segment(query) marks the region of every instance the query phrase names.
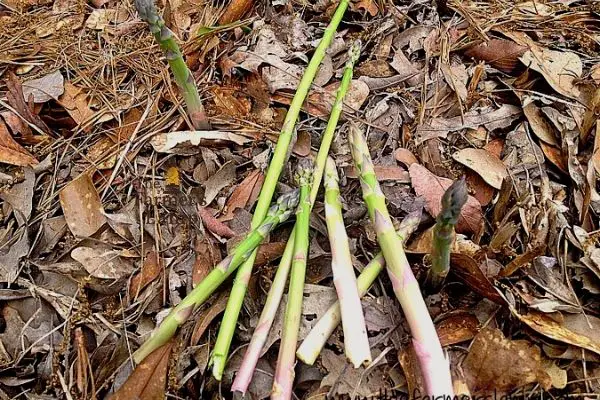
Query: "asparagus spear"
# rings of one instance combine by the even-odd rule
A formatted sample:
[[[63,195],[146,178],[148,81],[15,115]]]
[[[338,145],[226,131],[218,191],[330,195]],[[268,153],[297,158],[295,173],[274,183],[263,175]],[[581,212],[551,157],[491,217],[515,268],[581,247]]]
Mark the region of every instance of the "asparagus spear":
[[[255,249],[276,226],[287,219],[293,212],[299,200],[299,191],[295,190],[279,197],[275,205],[271,206],[263,223],[251,231],[239,245],[209,273],[207,277],[201,282],[176,306],[155,330],[142,346],[133,354],[134,361],[139,364],[146,356],[169,340],[174,334],[179,326],[183,324],[197,307],[204,302],[225,279],[248,258]]]
[[[372,361],[364,317],[352,263],[347,233],[345,228],[341,209],[340,192],[338,184],[339,180],[335,163],[332,159],[328,158],[325,170],[324,184],[325,188],[325,212],[329,239],[331,247],[333,280],[339,300],[339,306],[341,310],[345,353],[356,369],[364,363],[368,363]]]
[[[173,32],[166,26],[164,21],[158,13],[154,4],[153,0],[135,0],[134,3],[139,15],[142,20],[146,21],[151,32],[159,44],[169,64],[176,82],[184,98],[189,116],[194,128],[201,130],[209,130],[210,126],[193,77],[184,60],[180,49],[174,38]]]
[[[294,253],[291,270],[291,274],[288,292],[288,300],[286,308],[277,363],[271,396],[272,400],[282,399],[284,400],[291,399],[294,377],[295,353],[300,325],[308,248],[309,244],[309,225],[311,206],[309,196],[313,172],[311,163],[306,159],[302,159],[298,166],[297,178],[300,189],[300,198],[296,221]]]
[[[337,301],[323,314],[315,326],[313,327],[296,352],[297,358],[306,364],[313,365],[328,339],[343,319],[340,308],[340,301]],[[360,298],[364,296],[383,269],[385,265],[385,260],[381,251],[367,265],[356,280]],[[397,233],[403,243],[417,228],[421,218],[421,212],[419,211],[408,215],[402,222]]]
[[[430,278],[432,286],[436,288],[442,284],[449,272],[450,266],[450,250],[455,237],[454,227],[458,221],[462,208],[466,202],[468,197],[467,187],[464,178],[455,182],[447,189],[442,198],[441,203],[442,208],[436,219],[433,235],[432,262]]]
[[[361,129],[353,123],[350,129],[350,145],[355,166],[358,172],[363,194],[363,198],[367,206],[370,218],[374,226],[379,244],[386,261],[388,275],[392,283],[394,292],[401,305],[413,336],[413,343],[421,368],[427,392],[431,396],[453,396],[453,390],[448,361],[445,356],[428,310],[404,252],[402,242],[396,234],[386,206],[386,200],[377,180],[367,145]]]
[[[260,223],[264,216],[264,209],[270,203],[272,195],[284,165],[287,159],[288,152],[291,148],[296,123],[303,104],[319,67],[334,36],[336,30],[348,5],[349,0],[341,0],[334,15],[312,57],[300,82],[285,118],[283,125],[258,201],[252,221],[253,226]],[[225,366],[229,349],[252,271],[256,253],[255,251],[240,268],[238,272],[223,316],[212,359],[213,363],[213,376],[220,381]]]
[[[230,390],[245,393],[251,381],[257,363],[276,315],[285,287],[291,266],[294,247],[295,229],[290,236],[268,294],[265,304],[254,333],[245,353],[242,363]],[[352,78],[354,65],[360,54],[360,42],[356,41],[351,47],[349,54],[349,59],[346,65],[341,83],[338,89],[332,111],[326,127],[316,159],[313,175],[313,182],[310,197],[311,207],[313,206],[317,196],[323,174],[326,160],[343,107],[343,101],[350,85]],[[343,1],[339,7],[343,7]]]

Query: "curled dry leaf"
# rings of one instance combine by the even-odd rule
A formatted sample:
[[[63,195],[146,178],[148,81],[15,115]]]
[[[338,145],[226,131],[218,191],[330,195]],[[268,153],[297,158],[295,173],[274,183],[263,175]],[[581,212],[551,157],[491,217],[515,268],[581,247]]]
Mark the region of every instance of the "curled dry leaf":
[[[418,163],[418,161],[414,155],[411,151],[405,148],[399,148],[394,152],[394,156],[397,161],[403,164],[407,167],[415,163]]]
[[[137,297],[140,291],[159,276],[164,267],[164,261],[156,251],[152,250],[146,256],[142,265],[140,272],[133,276],[130,283],[129,290],[130,296]]]
[[[540,146],[546,158],[554,165],[567,175],[568,173],[568,164],[566,158],[562,153],[561,149],[547,144],[543,142],[540,142]]]
[[[96,233],[101,226],[106,222],[106,218],[103,213],[102,204],[98,193],[89,174],[83,174],[62,188],[59,194],[60,203],[68,226],[73,235],[77,237],[88,237]]]
[[[508,174],[506,167],[501,160],[485,149],[466,148],[453,153],[453,158],[458,162],[478,173],[486,183],[497,189],[501,188],[502,182]]]
[[[29,99],[30,94],[32,96],[35,103],[43,103],[53,99],[56,100],[64,93],[64,78],[58,69],[54,72],[37,79],[30,80],[23,82],[22,86],[23,88],[23,94],[25,99]]]
[[[21,117],[47,134],[51,133],[50,129],[42,119],[30,108],[26,98],[24,97],[22,85],[17,77],[10,71],[6,80],[6,85],[8,89],[6,96],[9,104],[19,113]]]
[[[549,338],[586,349],[600,355],[600,319],[592,315],[561,313],[546,314],[538,311],[531,311],[526,314],[520,314],[512,305],[509,310],[521,321],[537,332]]]
[[[449,317],[436,324],[436,330],[442,346],[447,346],[467,341],[473,339],[479,330],[479,321],[474,315],[467,313],[453,314]]]
[[[576,84],[577,80],[581,77],[583,68],[582,62],[579,56],[574,52],[552,50],[538,46],[532,46],[531,49],[523,54],[520,59],[526,66],[540,73],[555,91],[570,98],[578,99],[580,95],[580,91]]]
[[[426,202],[426,209],[432,216],[436,217],[441,210],[441,200],[444,193],[453,182],[451,179],[444,178],[436,176],[420,164],[412,164],[409,169],[410,179],[413,187],[417,195],[422,196]],[[483,215],[480,203],[474,197],[469,196],[467,201],[461,212],[459,220],[457,224],[457,232],[469,232],[474,233],[478,231],[483,223]]]
[[[39,161],[28,151],[16,142],[12,137],[5,123],[0,118],[0,162],[13,165],[22,166],[33,166],[39,164]]]
[[[204,203],[205,205],[209,205],[216,197],[220,191],[222,189],[232,184],[235,180],[236,170],[236,165],[232,162],[227,162],[213,175],[204,183],[205,190]]]
[[[210,238],[206,237],[201,239],[196,239],[195,248],[196,257],[192,271],[192,283],[194,286],[203,280],[214,267],[216,265],[221,261],[221,253],[218,247],[214,244]]]
[[[415,139],[417,145],[431,139],[439,137],[446,138],[449,133],[469,128],[476,129],[480,126],[484,126],[490,131],[510,126],[521,114],[521,108],[512,105],[504,104],[497,110],[486,108],[479,110],[475,110],[465,113],[464,117],[458,116],[449,119],[438,117],[433,119],[427,123],[418,126]]]
[[[409,173],[401,167],[396,166],[376,165],[374,169],[376,176],[379,181],[394,181],[402,183],[410,183],[410,178]],[[350,166],[344,168],[345,175],[350,178],[358,178],[358,175],[354,166]]]
[[[237,21],[247,13],[251,8],[254,2],[253,0],[235,0],[231,1],[219,19],[219,25],[224,25],[232,23]]]
[[[226,204],[227,211],[225,215],[219,219],[222,221],[230,221],[234,216],[235,210],[239,208],[245,208],[248,204],[255,187],[261,187],[264,180],[264,174],[259,169],[255,169],[236,187]]]
[[[159,400],[165,398],[165,390],[167,378],[167,371],[169,364],[173,341],[170,341],[155,350],[149,355],[139,364],[125,382],[113,395],[109,397],[109,400],[129,400],[133,399],[146,400]]]
[[[110,246],[100,243],[94,243],[91,247],[81,246],[76,248],[71,251],[71,257],[81,264],[91,276],[101,279],[114,280],[119,280],[128,277],[133,271],[133,266],[128,260],[120,256],[119,252],[114,250]]]
[[[204,207],[197,206],[198,213],[205,227],[211,232],[221,237],[226,238],[231,238],[235,236],[235,232],[230,228],[222,222],[213,216],[213,214]]]
[[[559,143],[556,137],[554,129],[543,115],[541,109],[533,103],[529,103],[522,109],[525,115],[528,120],[534,134],[542,141],[550,145],[559,146]]]
[[[196,323],[190,340],[191,345],[196,345],[199,343],[202,336],[208,327],[214,319],[221,313],[225,310],[229,296],[228,292],[223,292],[212,304],[206,311],[202,312],[201,316]]]
[[[219,131],[178,131],[176,132],[170,132],[160,133],[154,136],[150,141],[155,151],[161,153],[185,155],[191,155],[200,153],[200,146],[210,146],[225,145],[228,143],[233,143],[239,145],[244,145],[252,140],[247,137],[236,133]]]
[[[86,124],[86,129],[90,128],[89,123],[94,115],[94,113],[88,105],[87,94],[83,92],[83,89],[76,86],[69,82],[66,82],[64,86],[64,93],[58,100],[59,104],[64,107],[74,121],[79,125]]]
[[[538,347],[525,340],[511,340],[506,338],[500,330],[487,328],[481,331],[475,338],[468,354],[462,365],[466,376],[468,385],[473,394],[495,391],[503,393],[510,391],[530,383],[538,382],[547,391],[551,386],[551,380],[544,370],[541,364],[541,352]]]
[[[467,284],[473,291],[494,302],[504,305],[504,301],[495,288],[485,275],[476,261],[470,256],[465,254],[453,253],[451,256],[451,271]]]
[[[518,44],[511,40],[503,39],[492,39],[486,42],[470,46],[465,51],[465,55],[480,61],[484,61],[501,71],[509,73],[516,69],[519,64],[519,58],[524,54],[527,49],[527,47]]]

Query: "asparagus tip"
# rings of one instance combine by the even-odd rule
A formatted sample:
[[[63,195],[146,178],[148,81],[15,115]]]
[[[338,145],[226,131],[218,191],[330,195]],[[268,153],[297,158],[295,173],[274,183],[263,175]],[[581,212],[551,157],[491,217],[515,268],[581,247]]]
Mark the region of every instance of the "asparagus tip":
[[[457,222],[461,212],[461,210],[467,201],[468,197],[468,190],[464,176],[456,181],[447,189],[442,198],[442,210],[438,219],[445,223],[455,225]]]

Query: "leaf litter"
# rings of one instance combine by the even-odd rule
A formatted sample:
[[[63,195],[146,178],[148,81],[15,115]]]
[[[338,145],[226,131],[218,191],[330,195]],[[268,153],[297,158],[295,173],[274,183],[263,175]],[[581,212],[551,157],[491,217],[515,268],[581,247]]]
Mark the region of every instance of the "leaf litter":
[[[227,392],[255,326],[292,227],[283,223],[260,248],[232,346],[233,358],[221,386],[205,372],[229,289],[226,283],[170,342],[134,369],[128,357],[163,317],[222,260],[250,227],[250,220],[287,107],[335,5],[331,2],[275,2],[268,7],[246,0],[202,5],[185,0],[158,2],[168,26],[174,30],[198,85],[212,128],[198,131],[189,125],[177,89],[157,44],[140,22],[131,2],[93,1],[87,8],[66,0],[8,2],[0,17],[0,121],[0,271],[2,306],[0,397],[59,398],[208,398]],[[472,394],[524,392],[536,388],[553,396],[594,391],[600,374],[600,302],[599,204],[598,41],[600,29],[587,2],[398,2],[386,4],[366,0],[352,3],[303,106],[297,140],[278,185],[279,193],[294,185],[290,166],[318,149],[352,40],[359,36],[364,43],[331,152],[339,171],[344,213],[355,268],[361,269],[379,249],[361,197],[346,138],[346,120],[365,121],[372,158],[396,224],[416,207],[426,207],[414,239],[407,246],[408,258],[424,292],[439,335],[449,355],[457,386]],[[344,358],[342,329],[335,330],[314,367],[297,365],[296,397],[369,396],[384,390],[406,393],[422,384],[414,358],[407,349],[409,332],[388,280],[383,275],[364,300],[371,350],[378,364],[354,370]],[[425,291],[433,224],[445,188],[465,174],[470,194],[460,219],[447,282],[436,294]],[[330,265],[330,248],[322,223],[321,196],[313,211],[309,273],[300,337],[304,337],[335,298]],[[280,308],[249,393],[257,399],[269,396],[283,318]],[[176,186],[169,179],[174,168],[179,177]]]

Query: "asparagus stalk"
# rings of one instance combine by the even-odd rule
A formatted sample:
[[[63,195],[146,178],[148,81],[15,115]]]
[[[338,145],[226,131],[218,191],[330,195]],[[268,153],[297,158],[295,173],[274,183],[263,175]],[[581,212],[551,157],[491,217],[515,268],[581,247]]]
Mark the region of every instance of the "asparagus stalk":
[[[252,221],[253,225],[259,224],[264,217],[264,213],[270,201],[293,140],[295,126],[302,106],[323,59],[346,9],[350,0],[341,0],[334,15],[312,57],[300,82],[285,118],[281,132],[275,148],[273,157],[268,169]],[[212,359],[213,365],[213,376],[220,381],[226,362],[228,353],[244,298],[252,272],[256,253],[255,251],[240,268],[237,274],[223,317]]]
[[[340,306],[340,301],[337,301],[324,313],[317,323],[311,330],[298,349],[296,353],[297,358],[306,364],[313,365],[326,343],[328,339],[342,320],[342,316]],[[359,295],[362,298],[368,291],[385,266],[385,260],[381,251],[367,265],[363,270],[357,279],[357,284]],[[421,211],[409,214],[402,222],[397,233],[403,243],[418,227],[421,217]]]
[[[262,311],[255,331],[245,353],[242,363],[230,390],[245,393],[249,386],[261,352],[266,342],[284,292],[292,261],[295,239],[295,228],[288,241]],[[353,73],[353,68],[360,55],[360,42],[356,41],[351,47],[341,83],[338,89],[327,126],[323,135],[320,147],[316,157],[310,199],[311,207],[313,206],[317,196],[324,170],[326,160],[343,107],[343,101],[350,85]]]
[[[193,77],[185,62],[181,51],[175,39],[172,31],[166,26],[164,21],[158,13],[154,4],[153,0],[135,0],[134,3],[139,15],[142,20],[146,21],[151,32],[159,44],[169,64],[176,82],[184,98],[189,116],[194,128],[201,130],[209,130],[210,126]]]
[[[448,361],[445,356],[428,310],[404,252],[402,242],[395,233],[392,221],[387,210],[386,200],[377,180],[367,145],[361,129],[356,124],[351,124],[350,133],[350,145],[355,166],[359,175],[364,200],[376,232],[378,241],[385,259],[388,275],[392,283],[394,292],[400,303],[412,333],[415,351],[419,361],[428,395],[433,396],[453,396],[453,390]]]
[[[276,226],[287,219],[293,212],[299,200],[299,191],[295,190],[279,197],[276,203],[269,210],[262,224],[252,230],[238,246],[210,272],[207,277],[195,287],[169,314],[139,349],[133,355],[134,361],[139,364],[146,356],[169,340],[174,334],[179,326],[183,324],[197,307],[202,304],[235,269],[239,267]]]
[[[328,158],[325,170],[324,184],[325,188],[325,207],[326,221],[331,248],[333,281],[339,301],[342,319],[345,353],[356,369],[364,363],[368,364],[372,361],[365,321],[353,268],[347,233],[344,224],[341,207],[340,192],[338,184],[339,180],[335,163],[332,159]]]
[[[449,272],[450,266],[450,252],[452,244],[455,238],[455,232],[454,228],[458,221],[462,208],[466,202],[468,197],[468,193],[466,184],[464,177],[453,183],[445,192],[441,200],[441,204],[442,208],[436,219],[436,223],[433,234],[432,263],[430,278],[431,284],[434,288],[438,288],[442,284]]]
[[[298,166],[297,178],[300,189],[300,198],[296,221],[294,253],[291,270],[291,274],[288,292],[288,300],[286,308],[277,363],[271,396],[272,400],[282,399],[286,400],[291,399],[292,393],[294,376],[295,356],[300,325],[308,248],[309,244],[309,225],[311,206],[309,197],[313,171],[312,165],[308,159],[302,159]]]

